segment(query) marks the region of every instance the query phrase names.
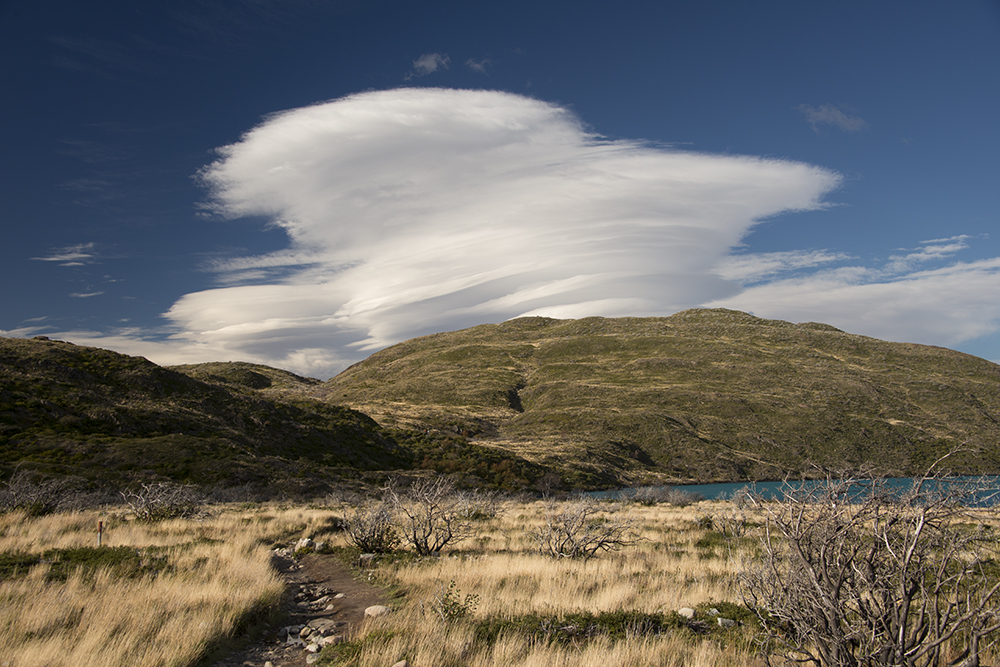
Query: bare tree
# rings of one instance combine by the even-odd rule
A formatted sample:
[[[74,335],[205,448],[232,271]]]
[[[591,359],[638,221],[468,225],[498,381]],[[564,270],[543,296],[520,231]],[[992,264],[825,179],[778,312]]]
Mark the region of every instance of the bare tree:
[[[544,525],[528,533],[538,542],[540,552],[556,558],[564,557],[589,559],[601,551],[614,551],[637,542],[639,537],[633,520],[607,511],[607,507],[590,498],[565,505],[558,511],[554,507],[547,513]]]
[[[366,553],[387,553],[396,547],[400,540],[398,532],[394,525],[391,506],[385,502],[377,503],[367,502],[357,507],[346,519],[344,527],[349,541]]]
[[[452,481],[444,476],[416,480],[406,491],[398,489],[395,482],[386,487],[386,499],[393,507],[403,539],[411,545],[419,555],[429,555],[437,553],[445,546],[459,542],[471,534],[470,525],[472,521],[467,498],[458,494]]]
[[[43,479],[36,479],[29,471],[17,469],[0,491],[0,509],[6,510],[19,509],[27,511],[31,515],[42,515],[54,512],[70,493],[74,492],[71,481],[65,478]]]
[[[745,604],[756,610],[767,636],[768,653],[794,662],[833,667],[929,667],[947,664],[977,667],[985,641],[1000,628],[998,569],[992,559],[997,556],[997,541],[968,504],[975,489],[927,476],[904,490],[890,488],[885,480],[829,480],[795,489],[787,488],[783,500],[769,502],[756,495],[750,498],[764,516],[761,557],[741,574]]]
[[[205,497],[192,485],[184,485],[167,482],[157,482],[153,483],[142,483],[135,487],[121,492],[122,497],[138,521],[150,522],[174,518],[198,518],[207,514]]]

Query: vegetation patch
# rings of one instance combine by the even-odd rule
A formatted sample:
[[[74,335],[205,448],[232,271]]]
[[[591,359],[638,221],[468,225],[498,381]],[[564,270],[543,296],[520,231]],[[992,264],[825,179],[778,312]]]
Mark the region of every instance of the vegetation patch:
[[[154,575],[164,570],[167,566],[167,557],[163,555],[144,554],[135,548],[121,546],[117,547],[100,546],[102,547],[82,547],[58,549],[50,549],[38,554],[12,552],[0,553],[0,579],[12,579],[28,575],[32,568],[41,565],[49,565],[46,577],[47,581],[64,581],[71,575],[78,572],[90,575],[100,569],[107,569],[115,578],[134,578],[147,575]]]

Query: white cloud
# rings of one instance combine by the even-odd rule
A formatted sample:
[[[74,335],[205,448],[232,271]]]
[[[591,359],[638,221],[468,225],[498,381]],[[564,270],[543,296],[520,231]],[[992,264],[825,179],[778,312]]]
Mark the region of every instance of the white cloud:
[[[56,262],[63,266],[79,266],[91,263],[96,260],[96,255],[94,252],[95,244],[92,242],[51,249],[49,256],[36,257],[30,258],[37,261]]]
[[[960,251],[968,248],[966,241],[970,238],[967,234],[947,238],[924,241],[920,244],[924,247],[909,251],[906,255],[892,255],[885,271],[891,273],[900,273],[912,270],[916,266],[930,261],[948,258]]]
[[[529,314],[557,316],[663,315],[733,293],[740,287],[712,270],[760,219],[785,211],[815,209],[840,180],[836,173],[800,163],[743,156],[718,156],[651,147],[636,142],[606,141],[585,131],[578,120],[563,108],[517,95],[495,92],[412,88],[362,94],[272,116],[233,145],[220,149],[220,158],[200,174],[211,191],[213,211],[228,217],[267,215],[289,235],[290,247],[270,254],[215,262],[221,287],[184,296],[166,314],[181,332],[174,337],[219,353],[276,363],[298,349],[306,366],[293,369],[323,375],[378,348],[413,336]]]
[[[807,121],[812,126],[813,130],[818,132],[820,124],[832,125],[846,132],[854,132],[859,131],[867,127],[867,121],[857,116],[849,115],[834,105],[822,105],[818,107],[802,104],[798,108],[805,116]]]
[[[97,292],[79,293],[71,293],[69,296],[76,298],[89,298],[102,295],[105,293],[102,291],[95,291]]]
[[[251,360],[325,378],[379,348],[414,336],[528,315],[559,317],[668,315],[693,306],[723,306],[794,321],[822,321],[859,334],[949,346],[1000,331],[1000,259],[954,262],[971,237],[932,238],[870,267],[840,250],[747,253],[745,243],[757,222],[783,212],[823,208],[823,198],[841,183],[837,173],[786,160],[696,153],[626,141],[609,141],[590,133],[564,107],[501,92],[410,88],[361,94],[271,116],[228,147],[199,174],[210,193],[209,209],[225,217],[266,216],[287,233],[288,246],[270,253],[214,261],[218,287],[182,296],[168,312],[165,331],[69,332],[45,334],[144,356],[163,364],[218,360]],[[54,250],[44,261],[87,261],[94,248],[87,244]]]
[[[951,347],[1000,331],[1000,257],[968,263],[959,262],[936,268],[896,276],[888,275],[900,267],[891,259],[887,269],[875,269],[859,266],[843,267],[754,286],[732,296],[707,303],[709,307],[723,307],[751,311],[758,316],[799,322],[818,321],[832,324],[846,331],[889,340],[941,345]]]
[[[487,74],[487,66],[491,64],[492,60],[488,58],[484,58],[484,59],[477,61],[473,59],[468,59],[465,64],[471,69],[482,74]]]
[[[810,251],[791,251],[735,255],[727,258],[718,268],[719,275],[728,280],[732,280],[745,285],[754,284],[787,272],[813,267],[849,259],[850,255],[823,250],[812,250]]]
[[[413,63],[414,72],[410,76],[414,74],[421,76],[428,75],[440,69],[448,69],[450,64],[450,57],[446,54],[431,53],[424,54],[417,59]]]

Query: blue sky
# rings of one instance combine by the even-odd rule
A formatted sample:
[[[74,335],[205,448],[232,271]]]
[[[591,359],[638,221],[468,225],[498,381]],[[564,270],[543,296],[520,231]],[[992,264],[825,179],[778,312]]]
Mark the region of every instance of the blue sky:
[[[723,306],[790,321],[817,321],[878,338],[946,346],[1000,361],[1000,129],[1000,2],[633,2],[316,2],[302,0],[134,3],[0,0],[2,224],[0,336],[43,335],[145,356],[161,364],[242,359],[325,378],[382,347],[418,335],[532,314],[556,317],[666,315],[688,307]]]

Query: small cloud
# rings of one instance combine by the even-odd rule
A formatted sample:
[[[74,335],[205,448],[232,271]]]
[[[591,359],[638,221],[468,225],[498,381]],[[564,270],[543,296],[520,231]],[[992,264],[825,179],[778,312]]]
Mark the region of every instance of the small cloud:
[[[850,116],[834,105],[823,105],[818,108],[803,104],[797,107],[805,116],[808,123],[812,126],[813,130],[818,132],[820,124],[832,125],[846,132],[854,132],[859,131],[867,127],[867,121],[857,116]]]
[[[47,256],[39,257],[33,257],[30,259],[38,261],[56,262],[63,266],[79,266],[91,263],[96,261],[96,256],[93,252],[95,243],[91,242],[90,243],[78,244],[61,248],[52,249],[51,253]]]
[[[484,59],[477,61],[473,59],[468,59],[465,64],[471,69],[479,73],[488,74],[487,69],[487,65],[490,65],[492,61],[488,58],[484,58]]]
[[[921,242],[922,247],[913,250],[904,255],[891,255],[885,270],[891,273],[900,273],[912,270],[915,266],[928,261],[949,258],[956,253],[969,247],[965,240],[971,238],[967,235],[960,235],[947,238],[935,239]]]
[[[450,59],[447,54],[432,53],[425,54],[413,62],[414,72],[410,74],[407,78],[414,76],[424,76],[432,73],[440,69],[448,69],[450,64]]]
[[[72,293],[68,296],[75,298],[89,298],[102,295],[105,292],[101,291],[85,293]]]
[[[850,255],[822,250],[813,250],[809,251],[790,251],[766,253],[757,253],[729,256],[718,268],[719,276],[746,285],[757,283],[767,279],[771,279],[778,275],[801,269],[814,268],[821,265],[850,259]]]

